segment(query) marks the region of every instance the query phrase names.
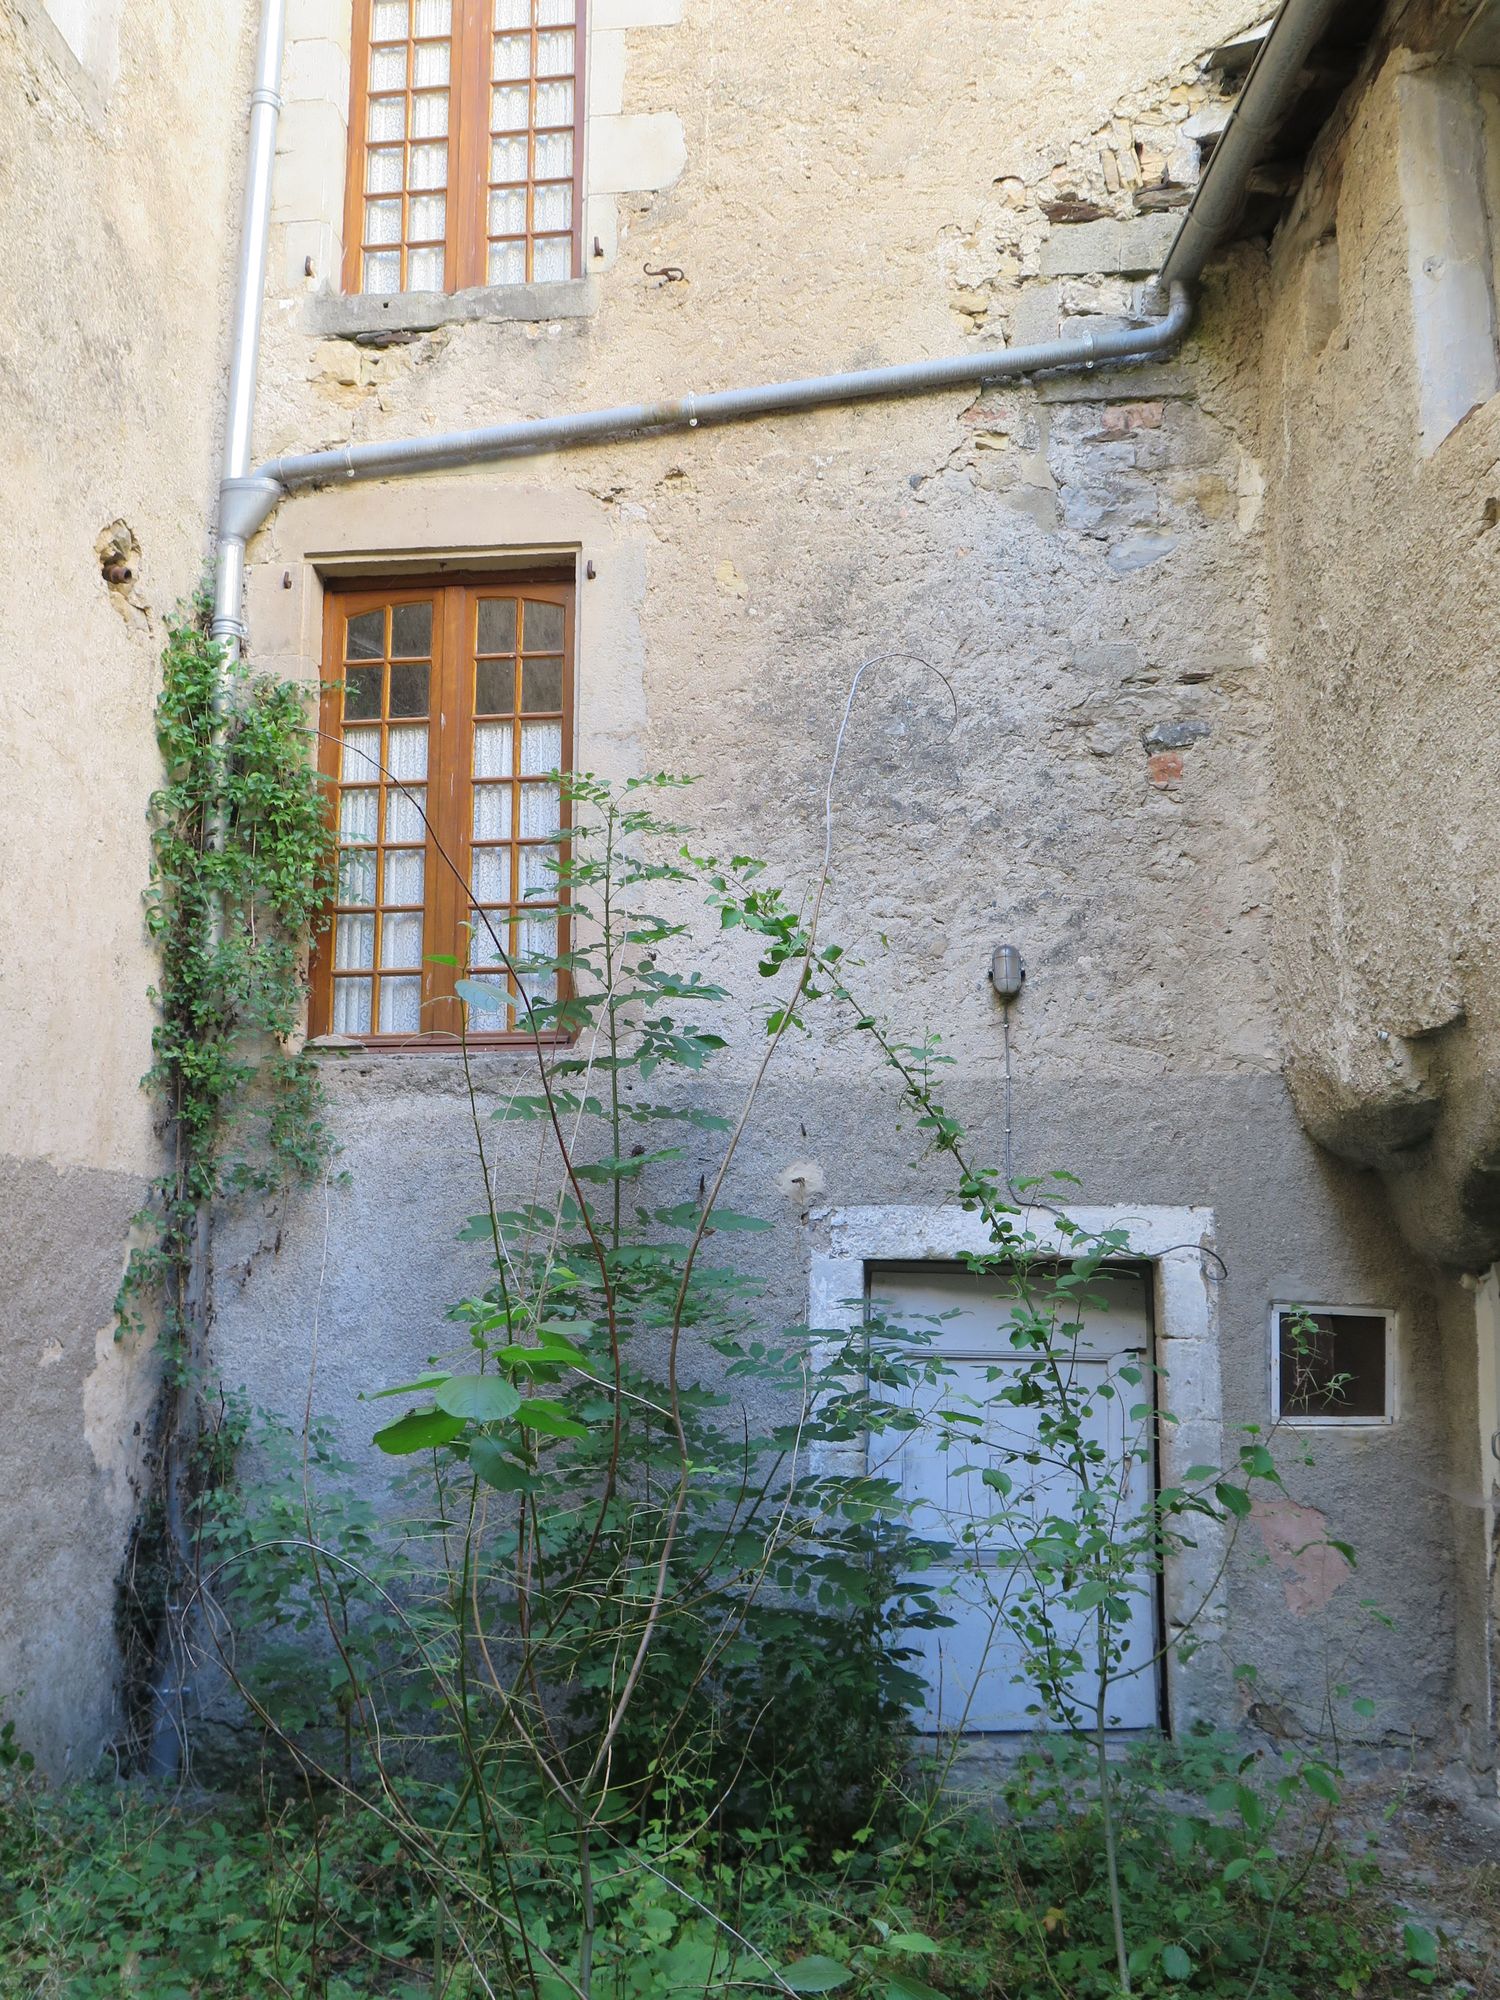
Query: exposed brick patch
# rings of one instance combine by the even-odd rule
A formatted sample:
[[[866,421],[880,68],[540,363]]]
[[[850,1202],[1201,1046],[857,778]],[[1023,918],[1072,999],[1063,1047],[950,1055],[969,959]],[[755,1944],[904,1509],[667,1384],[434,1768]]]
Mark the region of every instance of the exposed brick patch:
[[[1040,205],[1043,213],[1049,222],[1056,224],[1075,224],[1102,219],[1107,211],[1097,203],[1068,196],[1059,199],[1043,200]]]
[[[1183,757],[1179,751],[1163,751],[1150,756],[1147,768],[1150,781],[1155,787],[1162,788],[1182,780],[1184,769]]]
[[[1283,1574],[1285,1599],[1289,1610],[1298,1617],[1321,1611],[1353,1572],[1347,1558],[1328,1541],[1326,1518],[1314,1508],[1284,1498],[1254,1502],[1253,1515],[1270,1561]]]
[[[1084,442],[1116,442],[1138,431],[1161,428],[1165,405],[1160,401],[1106,405],[1100,414],[1099,428],[1085,436]]]

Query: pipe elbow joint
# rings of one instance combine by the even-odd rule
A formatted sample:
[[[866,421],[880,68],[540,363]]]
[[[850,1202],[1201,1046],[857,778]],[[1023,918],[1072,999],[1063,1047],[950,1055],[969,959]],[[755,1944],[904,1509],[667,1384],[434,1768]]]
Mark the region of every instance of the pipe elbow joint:
[[[246,544],[265,522],[285,495],[286,490],[279,480],[263,473],[251,473],[246,476],[225,478],[221,483],[217,528],[219,542],[232,539]]]
[[[1194,298],[1191,286],[1181,279],[1171,278],[1163,271],[1148,283],[1143,298],[1144,309],[1161,314],[1153,331],[1158,333],[1162,348],[1173,346],[1185,336],[1191,325],[1194,314]]]

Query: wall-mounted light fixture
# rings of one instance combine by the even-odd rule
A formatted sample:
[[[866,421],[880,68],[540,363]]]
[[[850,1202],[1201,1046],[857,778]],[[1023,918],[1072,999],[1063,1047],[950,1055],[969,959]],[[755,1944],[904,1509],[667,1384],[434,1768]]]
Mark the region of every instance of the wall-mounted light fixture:
[[[1004,944],[997,947],[994,953],[990,973],[991,981],[998,995],[1008,1001],[1014,1000],[1020,995],[1025,978],[1025,968],[1019,949],[1012,944]]]

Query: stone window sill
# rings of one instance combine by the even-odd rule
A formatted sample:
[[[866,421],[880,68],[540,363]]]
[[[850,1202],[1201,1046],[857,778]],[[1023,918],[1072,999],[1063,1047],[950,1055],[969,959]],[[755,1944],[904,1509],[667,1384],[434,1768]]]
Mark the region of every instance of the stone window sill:
[[[334,1032],[305,1039],[302,1052],[307,1055],[337,1059],[366,1055],[383,1059],[389,1057],[462,1058],[465,1045],[456,1038],[445,1039],[416,1036],[347,1036]],[[548,1052],[569,1046],[576,1037],[568,1033],[544,1033],[536,1038],[523,1034],[507,1036],[471,1035],[466,1045],[471,1054],[524,1056],[535,1058],[538,1046]]]
[[[305,332],[324,338],[354,338],[428,331],[443,325],[476,321],[538,322],[585,317],[595,312],[598,301],[598,281],[587,277],[568,281],[512,286],[480,287],[451,293],[413,292],[392,295],[319,293],[308,300],[302,317]]]

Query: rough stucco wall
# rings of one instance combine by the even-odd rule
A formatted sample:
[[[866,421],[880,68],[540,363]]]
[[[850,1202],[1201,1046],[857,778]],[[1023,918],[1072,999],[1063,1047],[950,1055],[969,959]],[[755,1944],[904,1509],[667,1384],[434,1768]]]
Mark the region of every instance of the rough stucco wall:
[[[1232,1635],[1219,1669],[1257,1657],[1278,1704],[1315,1715],[1333,1656],[1358,1650],[1383,1731],[1443,1737],[1452,1672],[1445,1510],[1431,1467],[1443,1436],[1441,1363],[1422,1269],[1394,1242],[1377,1177],[1327,1160],[1303,1136],[1283,1085],[1267,942],[1275,881],[1256,343],[1262,276],[1252,257],[1211,287],[1202,336],[1179,363],[1079,383],[842,411],[288,503],[253,552],[251,639],[260,656],[314,677],[318,558],[513,545],[578,549],[600,572],[580,589],[580,762],[603,770],[696,770],[692,809],[721,849],[761,853],[795,882],[816,865],[827,760],[851,674],[866,654],[917,652],[952,680],[958,724],[938,684],[909,665],[872,677],[851,728],[838,800],[829,929],[869,962],[864,983],[904,1036],[939,1026],[956,1061],[945,1092],[998,1154],[1002,1077],[999,1019],[985,975],[996,942],[1019,942],[1031,972],[1015,1023],[1018,1170],[1069,1167],[1089,1201],[1213,1205],[1228,1269],[1222,1300],[1226,1424],[1267,1421],[1267,1312],[1274,1297],[1390,1304],[1403,1310],[1401,1425],[1320,1442],[1292,1491],[1358,1545],[1401,1619],[1395,1634],[1371,1628],[1344,1581],[1323,1627],[1288,1599],[1287,1578],[1247,1540],[1235,1570]],[[273,310],[259,448],[271,452],[955,350],[968,337],[1078,308],[1044,281],[1074,277],[1107,310],[1129,302],[1129,285],[1101,292],[1039,210],[1075,140],[1105,131],[1123,98],[1168,102],[1183,64],[1246,17],[1242,6],[978,7],[930,23],[871,0],[804,13],[689,1],[682,27],[629,34],[624,105],[678,111],[688,138],[682,179],[628,214],[628,238],[593,318],[447,328],[382,353],[307,336],[295,294]],[[217,1320],[225,1375],[272,1409],[300,1409],[316,1330],[319,1400],[354,1444],[375,1426],[358,1392],[397,1380],[448,1341],[442,1313],[482,1272],[451,1234],[480,1198],[460,1077],[450,1059],[329,1058],[332,1112],[351,1186],[219,1227]],[[783,1221],[765,1256],[773,1310],[796,1322],[807,1309],[802,1189],[824,1206],[938,1197],[869,1062],[822,1031],[788,1051],[741,1158],[731,1199]],[[731,975],[730,1029],[754,1045],[760,984],[733,946],[702,935],[696,963]],[[515,1139],[497,1153],[502,1187],[527,1188],[535,1165]],[[525,1059],[488,1058],[485,1089],[518,1088]],[[660,1199],[689,1198],[708,1160],[692,1155]],[[733,1103],[750,1047],[713,1082],[715,1101]],[[688,282],[661,286],[636,274],[643,262],[680,264]]]
[[[1435,210],[1451,215],[1463,193],[1436,182],[1428,130],[1410,119],[1411,92],[1424,88],[1426,60],[1398,50],[1330,136],[1274,265],[1265,370],[1267,458],[1285,891],[1275,941],[1282,1014],[1299,1105],[1316,1135],[1347,1156],[1385,1169],[1397,1211],[1417,1247],[1449,1264],[1483,1266],[1500,1247],[1500,986],[1496,973],[1500,825],[1494,813],[1492,740],[1500,717],[1500,693],[1490,670],[1500,539],[1494,531],[1500,399],[1483,401],[1434,448],[1423,449],[1422,421],[1437,372],[1462,368],[1443,296],[1416,296],[1410,262],[1427,180]],[[1474,185],[1467,200],[1482,218],[1485,188]]]
[[[0,1490],[6,1537],[0,1605],[0,1693],[26,1739],[53,1768],[88,1768],[113,1725],[113,1585],[133,1513],[134,1433],[152,1392],[151,1357],[114,1345],[111,1309],[129,1222],[159,1158],[139,1080],[150,1060],[152,963],[139,901],[147,873],[146,799],[160,778],[151,722],[163,612],[198,581],[213,486],[227,234],[238,160],[241,4],[228,0],[181,9],[132,8],[117,60],[81,68],[35,0],[0,8],[0,94],[7,136],[0,154],[0,244],[11,280],[0,322],[1,463],[11,504],[0,628],[0,732],[8,749],[0,828],[7,873],[0,918],[5,1034],[0,1150],[5,1212],[0,1339],[11,1403]],[[139,546],[138,574],[114,592],[101,580],[98,538],[121,521]]]
[[[1494,398],[1493,253],[1482,237],[1497,215],[1495,129],[1475,76],[1419,50],[1388,49],[1326,135],[1271,269],[1263,383],[1282,886],[1272,946],[1293,1090],[1307,1127],[1343,1156],[1381,1169],[1396,1218],[1415,1251],[1449,1266],[1484,1266],[1500,1246],[1500,1030],[1496,954],[1500,852],[1492,747],[1500,717],[1492,632],[1500,562],[1494,470],[1500,458],[1500,399]],[[1486,1541],[1484,1443],[1475,1408],[1478,1328],[1469,1291],[1438,1285],[1449,1414],[1433,1476],[1448,1497],[1458,1675],[1454,1712],[1476,1765],[1494,1760],[1488,1690],[1496,1657]]]

